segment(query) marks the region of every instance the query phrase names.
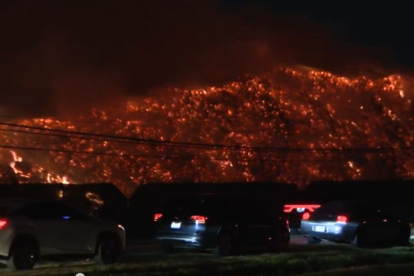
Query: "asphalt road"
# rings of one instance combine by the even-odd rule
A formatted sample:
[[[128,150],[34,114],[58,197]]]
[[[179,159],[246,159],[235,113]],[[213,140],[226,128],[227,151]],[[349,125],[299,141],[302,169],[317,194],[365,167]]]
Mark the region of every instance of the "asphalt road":
[[[127,252],[130,253],[137,253],[142,252],[140,253],[147,254],[153,252],[161,252],[159,246],[152,241],[130,241],[127,245]],[[292,235],[291,237],[290,244],[293,245],[302,245],[307,244],[307,243],[306,239],[302,236],[298,235]]]
[[[168,258],[161,250],[159,246],[153,241],[130,241],[127,246],[127,250],[123,257],[122,262],[130,262],[131,259],[134,262],[144,262],[151,261],[164,260]],[[60,267],[82,266],[85,265],[93,265],[93,262],[88,261],[70,261],[63,263],[43,262],[35,267],[37,268]],[[291,236],[290,251],[295,252],[302,252],[307,250],[305,245],[307,240],[301,236]],[[0,269],[0,275],[8,275],[12,273],[3,266]],[[320,247],[321,250],[328,250],[331,248],[329,245]],[[187,256],[184,254],[179,258],[184,258]],[[206,257],[208,257],[208,253],[206,253]],[[190,256],[193,254],[188,254],[186,255]],[[328,244],[330,243],[322,242]]]

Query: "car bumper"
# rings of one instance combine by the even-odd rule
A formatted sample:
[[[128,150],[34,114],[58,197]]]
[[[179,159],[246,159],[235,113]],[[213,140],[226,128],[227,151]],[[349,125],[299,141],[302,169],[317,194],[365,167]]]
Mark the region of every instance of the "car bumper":
[[[208,247],[205,242],[205,240],[202,235],[197,235],[185,234],[179,235],[167,233],[161,233],[156,236],[156,239],[159,243],[171,245],[177,248],[194,248],[194,249],[198,248],[200,249]]]
[[[331,240],[329,241],[347,242],[352,241],[353,237],[354,238],[356,226],[352,225],[330,224],[323,224],[323,225],[315,223],[302,223],[300,231],[303,236],[311,237],[315,237],[320,239]],[[325,227],[325,231],[317,231],[317,226],[321,226]]]
[[[0,232],[0,260],[3,259],[7,259],[9,255],[9,252],[13,238],[13,233],[11,229],[5,229]]]

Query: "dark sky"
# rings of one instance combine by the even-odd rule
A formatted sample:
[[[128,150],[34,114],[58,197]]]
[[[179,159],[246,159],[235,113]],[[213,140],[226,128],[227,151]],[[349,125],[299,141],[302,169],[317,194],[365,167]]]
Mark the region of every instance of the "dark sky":
[[[245,7],[254,3],[272,11],[276,15],[296,14],[309,18],[326,26],[331,29],[334,33],[349,41],[366,45],[381,47],[385,47],[391,51],[394,58],[400,66],[412,71],[414,65],[414,42],[412,35],[414,24],[413,12],[409,4],[405,3],[401,4],[396,1],[372,4],[361,1],[357,2],[344,2],[339,3],[335,2],[319,4],[313,1],[300,3],[288,1],[256,0],[225,0],[228,5],[232,7]]]
[[[347,75],[370,74],[387,74],[397,72],[403,68],[410,68],[413,61],[409,8],[371,7],[358,9],[355,5],[337,8],[306,6],[290,4],[274,4],[280,1],[248,0],[129,0],[1,0],[0,5],[0,115],[43,116],[86,110],[91,107],[116,103],[118,99],[146,95],[167,87],[198,87],[226,82],[246,73],[259,74],[278,66],[294,66],[300,64],[316,67]]]

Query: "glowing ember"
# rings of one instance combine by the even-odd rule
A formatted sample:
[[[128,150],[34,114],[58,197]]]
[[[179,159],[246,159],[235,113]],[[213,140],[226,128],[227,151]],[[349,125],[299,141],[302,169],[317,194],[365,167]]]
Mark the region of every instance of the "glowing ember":
[[[22,158],[20,156],[19,157],[15,151],[10,151],[10,152],[12,155],[13,160],[14,161],[10,162],[10,166],[13,170],[15,174],[18,174],[22,176],[23,177],[28,177],[23,175],[23,172],[16,168],[16,162],[22,162]]]
[[[161,140],[247,146],[237,150],[233,148],[204,149],[185,147],[172,147],[127,141],[117,142],[112,139],[91,140],[86,138],[41,136],[20,132],[0,131],[0,144],[18,146],[81,151],[85,153],[27,151],[15,149],[11,166],[22,183],[38,178],[46,182],[114,182],[126,193],[131,192],[138,184],[150,182],[194,181],[281,181],[303,183],[317,179],[381,179],[399,177],[410,178],[414,176],[414,162],[411,156],[411,150],[386,150],[368,151],[363,149],[409,148],[413,146],[413,108],[409,94],[400,76],[391,76],[376,80],[361,77],[353,79],[336,76],[326,72],[300,72],[288,69],[280,69],[265,75],[253,77],[248,76],[220,87],[211,87],[195,90],[171,89],[160,95],[127,102],[124,109],[92,110],[91,115],[67,118],[32,119],[22,120],[15,123],[49,128]],[[21,160],[31,163],[31,173],[16,168]],[[260,151],[250,147],[272,147],[280,150]],[[323,150],[319,149],[350,149],[360,149],[355,151]],[[92,154],[105,152],[109,155]],[[308,150],[286,150],[303,148]]]
[[[99,197],[100,196],[91,192],[87,192],[85,195],[85,196],[89,201],[93,203],[93,209],[97,209],[103,205],[104,203],[104,201]]]

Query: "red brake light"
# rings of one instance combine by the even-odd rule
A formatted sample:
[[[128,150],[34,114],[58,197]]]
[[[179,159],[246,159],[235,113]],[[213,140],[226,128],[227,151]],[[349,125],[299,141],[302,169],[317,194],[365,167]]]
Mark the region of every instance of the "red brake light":
[[[310,216],[310,214],[306,212],[306,213],[303,214],[302,219],[303,220],[309,220]]]
[[[6,226],[7,225],[7,221],[5,220],[0,220],[0,230]]]
[[[341,215],[337,217],[337,223],[347,223],[348,219],[346,216],[341,216]]]
[[[156,214],[154,214],[154,221],[158,221],[163,215],[158,213]]]
[[[205,224],[205,223],[208,218],[204,216],[194,215],[195,216],[191,216],[191,219],[195,221],[197,221],[195,222],[201,224]]]

